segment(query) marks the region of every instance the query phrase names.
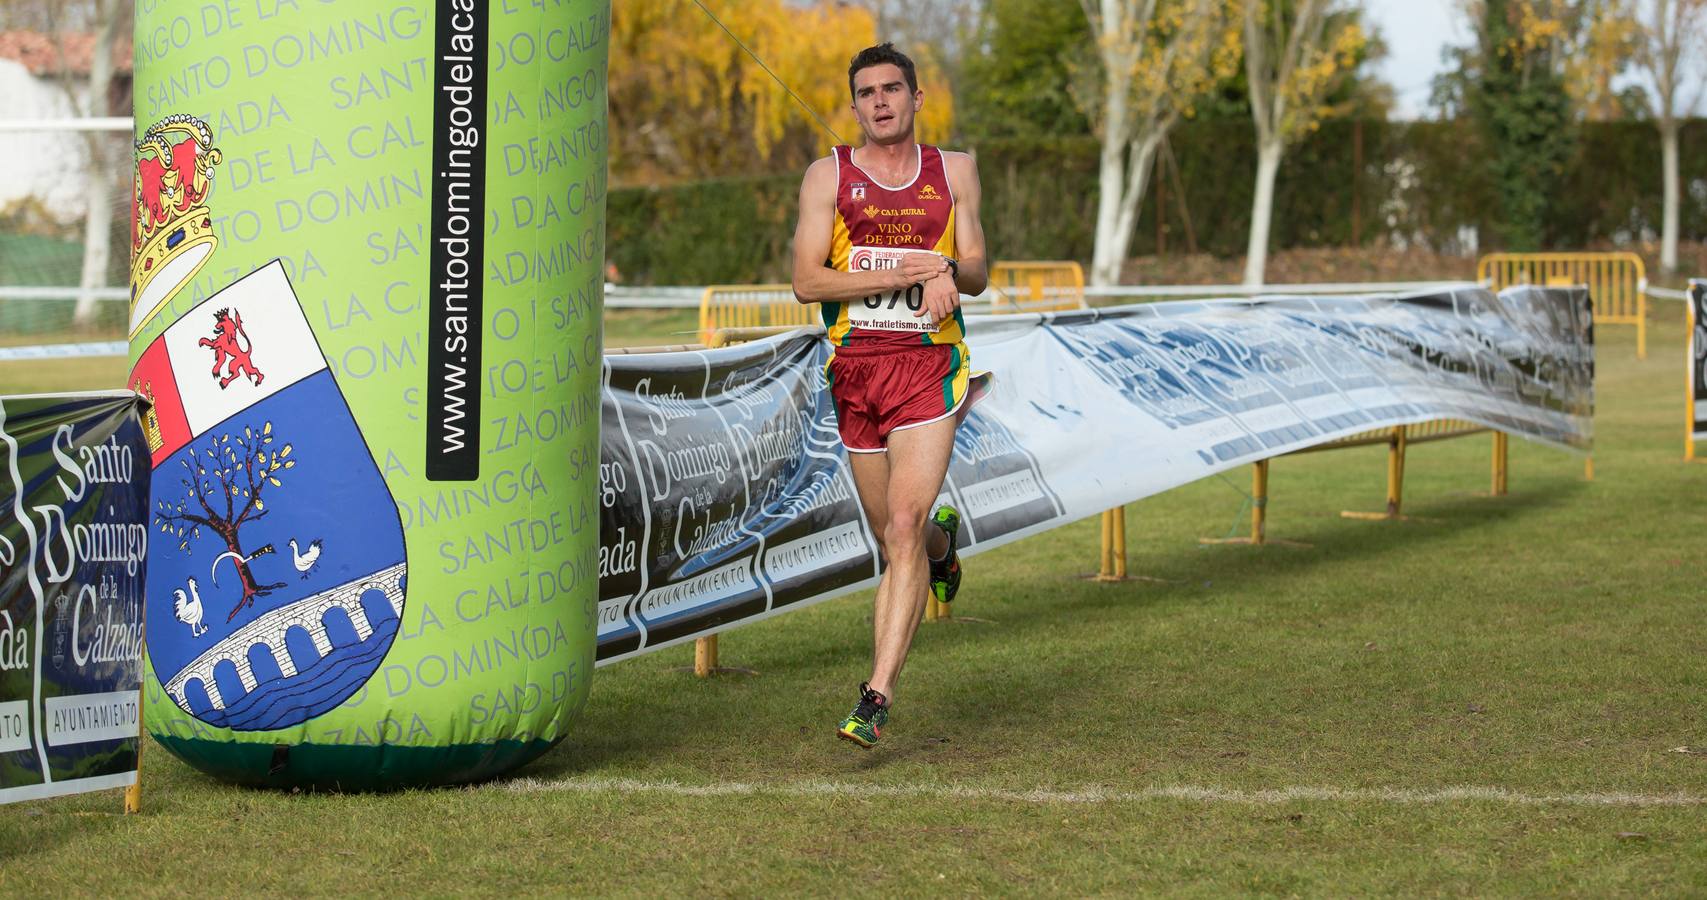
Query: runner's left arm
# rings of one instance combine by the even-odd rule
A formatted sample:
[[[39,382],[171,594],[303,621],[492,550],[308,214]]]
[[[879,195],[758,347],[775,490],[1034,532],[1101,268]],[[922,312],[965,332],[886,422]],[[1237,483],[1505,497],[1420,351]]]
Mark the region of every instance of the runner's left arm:
[[[975,296],[980,294],[987,288],[988,276],[985,236],[981,226],[981,186],[974,157],[964,153],[948,154],[948,175],[954,195],[956,224],[956,254],[958,273],[955,283],[960,293]]]
[[[954,198],[955,234],[955,249],[958,274],[947,271],[927,282],[922,307],[916,315],[929,315],[938,323],[946,320],[960,304],[960,294],[976,295],[982,293],[987,284],[988,276],[984,235],[979,218],[981,191],[974,160],[969,154],[944,152],[944,161]]]

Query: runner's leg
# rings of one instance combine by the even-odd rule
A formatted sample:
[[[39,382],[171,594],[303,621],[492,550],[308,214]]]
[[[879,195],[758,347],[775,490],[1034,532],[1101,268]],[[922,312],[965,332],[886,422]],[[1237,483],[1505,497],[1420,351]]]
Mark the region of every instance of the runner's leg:
[[[883,558],[888,558],[884,549],[884,527],[888,520],[889,461],[887,452],[858,452],[849,451],[848,456],[855,489]]]
[[[895,683],[923,614],[928,590],[929,569],[925,549],[927,525],[933,504],[940,492],[952,450],[956,424],[952,417],[930,424],[891,432],[888,441],[888,488],[884,540],[889,566],[879,586],[874,618],[875,662],[870,686],[892,700]]]
[[[883,550],[884,528],[888,520],[888,500],[889,463],[887,453],[856,453],[850,451],[848,455],[857,494],[884,559],[888,559]],[[926,529],[927,551],[930,559],[936,560],[944,557],[949,550],[947,536],[940,528]]]

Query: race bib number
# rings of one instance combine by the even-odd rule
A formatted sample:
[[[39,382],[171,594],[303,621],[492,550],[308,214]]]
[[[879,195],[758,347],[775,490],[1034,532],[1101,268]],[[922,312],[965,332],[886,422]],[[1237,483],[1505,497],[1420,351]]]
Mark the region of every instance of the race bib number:
[[[874,294],[848,302],[847,307],[850,325],[855,328],[890,331],[915,332],[937,332],[938,326],[928,313],[922,316],[915,314],[923,308],[924,284],[914,284],[904,289]],[[896,248],[862,247],[853,247],[849,256],[849,271],[856,272],[898,268],[902,259],[907,253],[921,251]]]

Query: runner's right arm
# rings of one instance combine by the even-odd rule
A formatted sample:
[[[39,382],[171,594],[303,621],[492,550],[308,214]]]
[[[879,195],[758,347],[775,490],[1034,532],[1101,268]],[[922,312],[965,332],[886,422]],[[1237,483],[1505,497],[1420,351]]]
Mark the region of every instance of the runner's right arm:
[[[946,259],[931,253],[907,253],[897,268],[865,272],[841,272],[828,266],[835,213],[836,169],[833,158],[825,157],[814,162],[808,169],[803,180],[799,199],[800,211],[793,243],[793,291],[800,302],[847,302],[880,293],[900,290],[928,280],[948,270]]]

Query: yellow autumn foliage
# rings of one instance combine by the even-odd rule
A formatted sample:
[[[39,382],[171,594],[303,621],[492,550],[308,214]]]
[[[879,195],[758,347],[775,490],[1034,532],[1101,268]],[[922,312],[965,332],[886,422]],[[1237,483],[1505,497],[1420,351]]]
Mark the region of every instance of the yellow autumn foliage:
[[[1601,120],[1616,118],[1620,113],[1614,81],[1636,55],[1641,34],[1632,0],[1516,0],[1511,5],[1513,36],[1496,50],[1503,54],[1526,59],[1538,55],[1548,60],[1564,81],[1572,100],[1587,118]],[[1472,21],[1480,21],[1485,9],[1480,0],[1462,0],[1461,5]]]
[[[1356,68],[1369,39],[1355,18],[1341,14],[1326,0],[1300,0],[1287,9],[1262,0],[1253,0],[1246,10],[1247,79],[1260,135],[1270,135],[1289,145],[1317,128],[1320,122],[1342,112],[1326,102],[1340,82]]]
[[[779,0],[703,0],[704,10],[693,0],[625,0],[614,5],[610,82],[611,166],[618,181],[658,181],[798,169],[810,158],[827,153],[834,141],[814,115],[844,142],[860,143],[847,84],[847,66],[854,53],[877,42],[875,21],[868,9],[832,1],[804,6]],[[939,66],[927,51],[913,53],[926,102],[917,122],[920,140],[939,141],[948,136],[954,105]]]

